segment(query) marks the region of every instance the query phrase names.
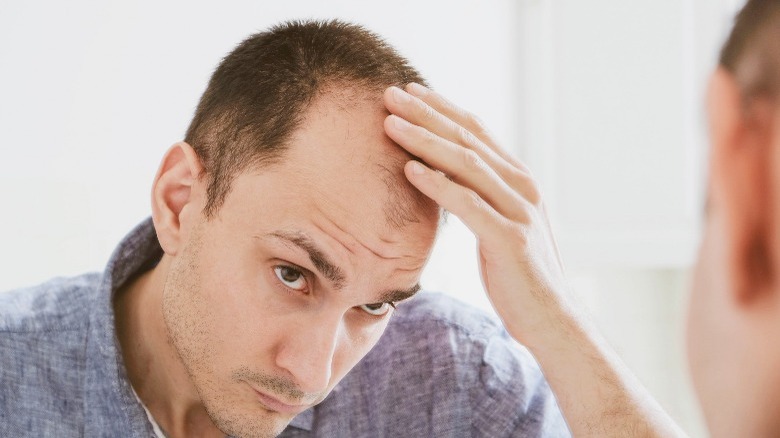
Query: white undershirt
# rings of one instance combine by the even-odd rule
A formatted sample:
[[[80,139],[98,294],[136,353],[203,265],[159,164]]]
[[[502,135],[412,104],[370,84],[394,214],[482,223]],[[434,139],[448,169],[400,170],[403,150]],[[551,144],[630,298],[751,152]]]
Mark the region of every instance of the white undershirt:
[[[133,388],[133,392],[138,402],[143,408],[146,414],[149,421],[152,425],[154,434],[156,438],[168,438],[154,419],[152,415],[146,406],[142,402],[137,394]]]

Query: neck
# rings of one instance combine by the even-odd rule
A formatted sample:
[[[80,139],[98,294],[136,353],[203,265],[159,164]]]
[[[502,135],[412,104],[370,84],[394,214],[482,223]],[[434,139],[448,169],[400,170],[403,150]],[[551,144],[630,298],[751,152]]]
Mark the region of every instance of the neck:
[[[133,388],[158,424],[168,437],[225,436],[214,425],[207,413],[178,354],[168,338],[168,331],[163,316],[162,301],[165,282],[171,259],[165,254],[159,264],[153,269],[136,278],[116,293],[113,302],[117,334],[129,380]]]

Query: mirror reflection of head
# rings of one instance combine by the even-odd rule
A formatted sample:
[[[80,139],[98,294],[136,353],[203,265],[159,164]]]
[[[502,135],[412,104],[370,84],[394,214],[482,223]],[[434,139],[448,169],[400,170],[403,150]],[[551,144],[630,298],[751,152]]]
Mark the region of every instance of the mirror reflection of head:
[[[163,159],[153,186],[153,221],[165,255],[147,281],[164,284],[161,309],[173,359],[187,379],[179,393],[202,403],[215,426],[232,436],[258,436],[278,434],[297,413],[321,401],[357,362],[373,347],[385,329],[395,305],[418,291],[421,272],[432,248],[441,214],[439,207],[407,183],[402,167],[411,156],[385,136],[382,122],[388,114],[380,99],[387,86],[426,82],[408,61],[380,38],[359,26],[336,21],[288,22],[249,37],[227,55],[215,71],[199,103],[185,140],[173,146]],[[259,409],[258,398],[275,409]]]
[[[706,223],[689,311],[688,350],[692,377],[712,436],[774,436],[780,428],[780,326],[780,222],[780,112],[777,107],[780,88],[780,2],[773,0],[750,0],[738,15],[731,33],[722,50],[718,67],[710,80],[708,92],[708,114],[711,146]]]

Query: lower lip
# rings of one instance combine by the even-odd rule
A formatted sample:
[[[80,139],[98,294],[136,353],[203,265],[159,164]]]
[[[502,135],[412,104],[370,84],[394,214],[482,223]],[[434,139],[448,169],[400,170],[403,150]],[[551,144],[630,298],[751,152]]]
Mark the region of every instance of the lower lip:
[[[296,415],[306,409],[306,406],[296,405],[288,405],[279,401],[256,390],[254,390],[258,397],[261,403],[265,406],[267,410],[280,413]]]

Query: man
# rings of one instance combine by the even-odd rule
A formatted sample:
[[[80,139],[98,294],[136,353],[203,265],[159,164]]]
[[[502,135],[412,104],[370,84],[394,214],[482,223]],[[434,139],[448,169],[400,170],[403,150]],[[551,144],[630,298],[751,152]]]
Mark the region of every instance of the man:
[[[0,295],[0,436],[274,436],[565,436],[569,434],[547,384],[527,351],[517,348],[497,323],[441,295],[423,295],[401,304],[419,290],[419,276],[431,249],[442,214],[438,205],[408,182],[403,169],[416,153],[434,165],[447,168],[410,140],[416,129],[403,129],[402,118],[388,118],[388,109],[419,125],[422,101],[397,87],[425,83],[417,71],[376,36],[359,27],[339,22],[292,22],[248,38],[221,62],[201,100],[184,141],[174,145],[163,158],[152,188],[152,220],[142,223],[120,244],[102,275],[91,274]],[[433,112],[429,129],[456,140],[475,140]],[[430,102],[446,113],[455,109],[435,99]],[[380,344],[364,359],[385,332]]]
[[[106,336],[112,328],[108,294],[102,298],[106,308],[80,309],[98,277],[86,277],[48,286],[55,292],[28,291],[11,294],[3,303],[2,421],[16,434],[54,432],[53,422],[90,435],[131,433],[120,427],[139,423],[140,407],[128,401],[134,390],[149,409],[149,419],[175,435],[217,433],[256,435],[276,433],[301,409],[326,399],[293,419],[293,425],[314,421],[315,432],[339,435],[502,435],[540,432],[520,427],[555,416],[537,402],[547,394],[537,379],[535,396],[527,396],[532,369],[521,355],[509,360],[506,346],[474,329],[474,317],[453,309],[442,297],[417,299],[400,305],[383,339],[345,378],[345,374],[377,340],[395,300],[411,293],[435,232],[439,211],[394,173],[403,164],[404,177],[420,192],[462,219],[478,237],[483,284],[509,335],[527,346],[542,367],[575,436],[672,436],[680,434],[571,303],[536,185],[526,168],[500,149],[475,118],[418,83],[385,89],[382,102],[391,114],[387,117],[354,78],[337,77],[309,97],[284,150],[266,160],[220,162],[218,153],[189,144],[225,142],[217,151],[238,147],[253,124],[230,124],[248,108],[211,121],[203,140],[190,130],[187,142],[175,145],[164,159],[153,189],[153,217],[160,249],[145,225],[120,248],[114,259],[130,264],[109,266],[102,288],[109,290],[121,282],[113,301],[123,360]],[[751,0],[740,14],[710,85],[710,121],[713,146],[707,231],[696,277],[689,328],[691,366],[710,429],[717,436],[772,436],[777,429],[780,316],[776,222],[780,128],[777,103],[780,57],[780,5],[777,1]],[[501,361],[480,363],[476,379],[468,362],[475,347],[484,358],[501,351]],[[108,313],[88,321],[107,321],[107,326],[85,328],[78,318],[87,312]],[[385,372],[406,376],[409,361],[419,373],[414,380],[388,380]],[[95,407],[95,391],[108,403],[103,416],[84,410]],[[86,388],[83,397],[69,404],[73,382]],[[242,170],[220,184],[214,174],[237,167]],[[203,116],[218,70],[192,124]],[[448,372],[455,380],[438,382],[432,370]],[[435,389],[409,393],[412,398],[399,398],[407,390],[427,385]],[[391,143],[370,127],[381,122]],[[460,335],[441,352],[432,350]],[[431,350],[421,360],[417,348]],[[236,86],[234,75],[223,87]],[[67,301],[62,289],[77,296]]]
[[[719,66],[712,77],[708,91],[708,111],[711,141],[709,191],[705,233],[697,266],[689,313],[688,347],[690,368],[710,433],[716,437],[760,437],[777,436],[780,430],[780,347],[780,239],[780,112],[780,3],[776,0],[749,0],[739,14],[734,27],[721,53]]]

